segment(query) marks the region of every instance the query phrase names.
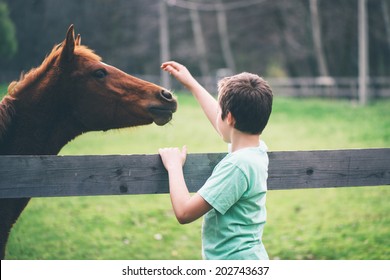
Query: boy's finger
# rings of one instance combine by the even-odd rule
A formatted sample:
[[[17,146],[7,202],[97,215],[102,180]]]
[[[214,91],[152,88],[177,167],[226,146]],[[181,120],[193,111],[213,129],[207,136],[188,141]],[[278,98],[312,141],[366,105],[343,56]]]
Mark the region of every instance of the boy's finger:
[[[187,154],[187,147],[188,146],[184,145],[181,152],[182,162],[183,166],[184,165],[186,160]]]
[[[168,65],[165,69],[166,71],[171,72],[175,70],[177,69],[175,69],[170,65]]]
[[[164,152],[164,149],[160,148],[158,151],[159,155],[162,156],[163,156]]]
[[[163,68],[162,69],[167,72],[169,72],[169,74],[174,74],[178,71],[171,66],[169,65]]]
[[[173,61],[170,61],[162,63],[161,68],[164,68],[174,64],[174,62]]]
[[[167,61],[169,62],[165,62],[162,64],[162,68],[165,68],[170,66],[173,69],[177,71],[179,71],[180,67],[182,67],[182,65],[181,64],[176,62],[177,61]]]

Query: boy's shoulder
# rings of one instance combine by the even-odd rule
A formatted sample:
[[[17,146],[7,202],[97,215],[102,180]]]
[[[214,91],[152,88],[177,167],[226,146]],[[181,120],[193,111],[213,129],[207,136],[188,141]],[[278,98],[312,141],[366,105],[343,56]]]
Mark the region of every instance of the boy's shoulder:
[[[260,166],[268,164],[268,158],[267,151],[268,149],[266,145],[263,141],[260,141],[259,146],[257,147],[244,148],[230,153],[220,162],[226,164],[230,164],[240,168],[244,168],[254,166],[252,167]]]

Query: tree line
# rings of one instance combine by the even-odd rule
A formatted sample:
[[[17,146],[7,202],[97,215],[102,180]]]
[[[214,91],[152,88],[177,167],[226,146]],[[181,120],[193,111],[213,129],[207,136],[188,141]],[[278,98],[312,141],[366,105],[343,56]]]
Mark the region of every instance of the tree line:
[[[337,1],[315,0],[264,0],[252,1],[222,0],[216,1],[206,0],[131,0],[71,0],[67,1],[55,0],[0,0],[0,73],[17,73],[38,65],[55,44],[61,42],[69,25],[75,24],[76,31],[82,35],[82,42],[90,47],[103,57],[106,63],[112,64],[129,73],[145,75],[160,75],[161,49],[161,1],[163,1],[166,9],[170,57],[187,65],[197,75],[214,73],[217,69],[233,67],[235,72],[247,71],[258,73],[267,77],[307,77],[328,75],[338,77],[349,77],[358,75],[358,1],[347,0]],[[390,76],[390,2],[386,0],[367,0],[368,24],[369,76]],[[6,45],[10,46],[9,51],[4,50]]]

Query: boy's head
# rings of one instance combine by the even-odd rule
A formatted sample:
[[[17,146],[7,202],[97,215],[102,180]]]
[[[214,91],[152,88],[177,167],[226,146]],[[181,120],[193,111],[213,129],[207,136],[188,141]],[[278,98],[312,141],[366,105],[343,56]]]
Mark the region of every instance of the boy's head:
[[[232,76],[224,78],[218,82],[219,103],[222,112],[220,113],[223,121],[229,112],[230,112],[235,120],[234,128],[242,132],[250,134],[261,134],[267,123],[272,110],[272,104],[273,96],[271,88],[266,81],[257,75],[246,72]]]

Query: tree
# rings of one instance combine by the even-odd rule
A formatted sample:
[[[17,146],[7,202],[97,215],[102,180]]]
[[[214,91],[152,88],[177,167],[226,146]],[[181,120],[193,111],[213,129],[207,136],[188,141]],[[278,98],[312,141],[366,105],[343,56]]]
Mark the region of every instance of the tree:
[[[217,69],[229,67],[238,72],[245,71],[268,75],[276,69],[285,76],[294,77],[328,75],[335,77],[356,77],[358,73],[357,1],[283,0],[164,0],[166,4],[167,22],[169,33],[164,39],[169,40],[170,58],[184,63],[196,76],[213,75]],[[0,18],[0,73],[12,73],[17,78],[21,70],[27,70],[38,65],[53,46],[63,40],[64,33],[71,23],[75,24],[76,30],[83,36],[83,43],[92,48],[108,63],[116,66],[129,73],[144,75],[160,75],[159,29],[160,1],[152,0],[74,0],[70,1],[54,0],[0,0],[1,5]],[[390,68],[387,63],[390,57],[390,0],[367,0],[369,59],[370,76],[390,76]],[[10,52],[10,44],[6,36],[11,36],[11,41],[17,42],[19,50]],[[9,26],[4,34],[4,21],[10,22],[10,18],[17,31],[17,35]],[[6,56],[3,51],[7,44]],[[189,12],[190,8],[197,10]],[[6,75],[0,75],[3,80]]]
[[[1,40],[0,47],[0,60],[7,60],[13,57],[16,53],[18,48],[17,47],[16,32],[15,27],[12,21],[9,16],[8,7],[6,3],[0,2],[0,36]]]
[[[328,76],[328,69],[322,45],[322,36],[320,24],[320,19],[318,11],[318,1],[316,0],[310,0],[309,4],[310,8],[311,22],[312,26],[312,30],[315,54],[318,66],[318,71],[320,76]]]

